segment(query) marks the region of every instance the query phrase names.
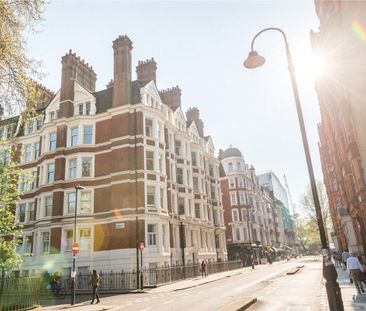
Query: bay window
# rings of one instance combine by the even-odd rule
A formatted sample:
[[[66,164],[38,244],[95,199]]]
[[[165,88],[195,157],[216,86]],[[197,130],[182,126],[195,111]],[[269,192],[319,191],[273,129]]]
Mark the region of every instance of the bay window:
[[[49,134],[49,151],[54,151],[56,148],[56,132],[53,132]]]
[[[80,229],[79,230],[79,235],[80,249],[83,250],[90,250],[92,249],[91,245],[91,228],[82,228]]]
[[[83,126],[83,143],[86,144],[92,144],[93,142],[93,126],[87,125],[89,126]]]
[[[90,213],[91,211],[91,192],[81,192],[81,207],[80,212],[83,213]]]
[[[155,224],[148,224],[147,227],[147,237],[148,243],[146,243],[150,246],[156,246],[157,244],[156,231],[157,233],[157,225]]]

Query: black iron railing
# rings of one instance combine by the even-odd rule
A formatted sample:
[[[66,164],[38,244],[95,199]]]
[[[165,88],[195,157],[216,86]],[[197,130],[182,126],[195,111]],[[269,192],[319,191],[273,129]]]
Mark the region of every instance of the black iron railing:
[[[42,277],[6,277],[0,281],[2,292],[0,295],[0,311],[25,310],[39,304],[40,296],[52,294],[49,283]],[[144,287],[154,287],[159,285],[196,277],[202,275],[199,263],[194,265],[176,266],[153,269],[142,269]],[[102,293],[116,293],[126,291],[135,290],[137,286],[137,274],[135,270],[130,271],[110,272],[99,272],[101,280],[99,290]],[[209,263],[207,266],[207,273],[212,274],[242,268],[241,260],[228,262]],[[77,274],[76,279],[76,293],[86,292],[91,290],[90,279],[91,281],[91,274]],[[61,276],[60,285],[63,293],[70,294],[70,277]]]

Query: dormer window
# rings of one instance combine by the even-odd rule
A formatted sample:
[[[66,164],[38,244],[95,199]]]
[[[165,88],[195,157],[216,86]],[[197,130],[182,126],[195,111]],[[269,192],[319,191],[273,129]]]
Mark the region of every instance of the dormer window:
[[[85,113],[86,115],[90,115],[90,102],[86,102],[88,103],[85,103]]]
[[[79,104],[78,107],[78,114],[81,115],[90,115],[91,109],[91,103],[89,102],[84,102],[86,103]]]
[[[38,130],[42,127],[43,123],[43,119],[37,119],[36,122],[36,130]]]
[[[56,115],[56,111],[52,112],[50,114],[50,121],[54,121],[57,117]]]
[[[34,131],[34,123],[33,121],[29,121],[27,125],[27,130],[26,128],[27,134],[32,134]]]

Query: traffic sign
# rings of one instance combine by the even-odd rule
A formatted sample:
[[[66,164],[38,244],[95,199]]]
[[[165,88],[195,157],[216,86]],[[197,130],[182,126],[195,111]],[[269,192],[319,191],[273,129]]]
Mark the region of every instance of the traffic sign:
[[[78,243],[76,242],[74,242],[72,248],[73,254],[76,255],[79,251],[80,248]]]
[[[142,241],[140,241],[139,244],[139,248],[141,252],[143,251],[145,247],[145,243]]]

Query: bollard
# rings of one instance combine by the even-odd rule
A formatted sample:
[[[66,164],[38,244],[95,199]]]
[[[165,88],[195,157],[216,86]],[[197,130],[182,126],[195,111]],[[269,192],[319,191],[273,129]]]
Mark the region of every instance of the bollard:
[[[330,257],[324,257],[323,260],[323,277],[325,278],[326,282],[325,284],[328,298],[328,302],[330,311],[344,311],[343,303],[342,299],[341,292],[339,285],[337,281],[337,272],[332,261]]]

